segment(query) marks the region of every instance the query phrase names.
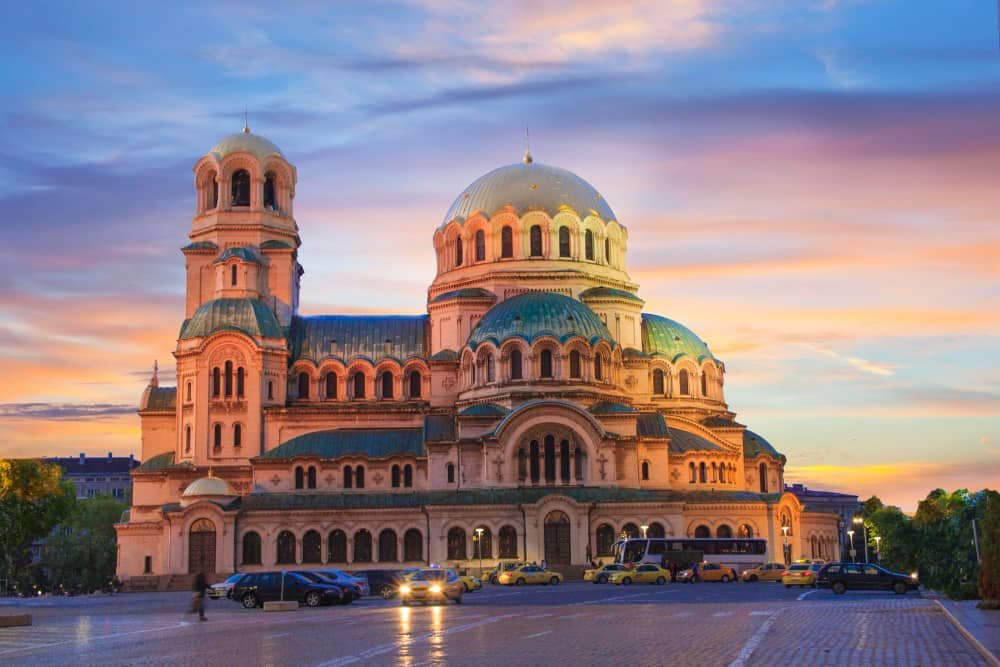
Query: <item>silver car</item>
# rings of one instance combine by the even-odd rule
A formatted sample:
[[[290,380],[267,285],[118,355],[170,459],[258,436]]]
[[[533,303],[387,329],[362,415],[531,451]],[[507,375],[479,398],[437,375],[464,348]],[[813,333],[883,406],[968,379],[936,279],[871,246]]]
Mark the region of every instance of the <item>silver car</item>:
[[[207,591],[208,597],[214,599],[229,598],[232,590],[237,581],[244,576],[244,573],[234,573],[222,582],[217,583],[210,586]]]

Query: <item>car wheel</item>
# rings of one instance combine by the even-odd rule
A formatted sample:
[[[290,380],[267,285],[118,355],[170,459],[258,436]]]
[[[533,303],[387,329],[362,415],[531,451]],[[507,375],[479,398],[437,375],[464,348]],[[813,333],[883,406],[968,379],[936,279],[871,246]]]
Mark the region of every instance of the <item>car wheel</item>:
[[[242,603],[244,608],[251,609],[256,607],[258,603],[256,596],[252,593],[246,593],[242,598]]]
[[[791,587],[791,585],[789,584],[785,584],[785,587],[790,589]]]
[[[455,598],[455,604],[457,605],[461,605],[462,603],[462,595],[460,595]]]
[[[832,584],[832,589],[835,594],[841,595],[846,592],[847,588],[844,582],[839,581]]]
[[[321,601],[321,596],[318,592],[312,591],[307,594],[305,598],[305,602],[308,607],[315,607],[319,605]]]
[[[731,580],[730,579],[728,575],[723,575],[721,579],[721,580],[723,583],[727,583]]]
[[[464,582],[463,583],[463,588],[465,592],[470,592],[470,588],[468,584]]]
[[[596,581],[596,583],[604,584],[607,583],[608,579],[608,575],[600,575]]]
[[[384,599],[391,599],[395,594],[395,592],[391,586],[385,585],[380,588],[379,592],[380,596]]]
[[[624,577],[621,583],[625,585],[629,585],[632,583],[632,579],[628,577]]]
[[[758,581],[758,576],[756,575],[751,575],[749,578],[749,582],[753,583]]]
[[[559,583],[559,578],[554,576],[550,578],[549,583],[549,584],[554,585],[558,585]]]
[[[902,595],[906,593],[907,589],[906,584],[900,581],[898,581],[893,584],[893,589],[894,593],[898,595]]]
[[[518,578],[515,583],[516,586],[521,586],[525,585],[526,581],[524,578]]]
[[[346,594],[342,596],[340,603],[345,606],[350,604],[354,601],[355,597],[349,594]]]
[[[666,583],[666,581],[664,577],[661,576],[657,578],[656,583],[658,585],[662,585]]]

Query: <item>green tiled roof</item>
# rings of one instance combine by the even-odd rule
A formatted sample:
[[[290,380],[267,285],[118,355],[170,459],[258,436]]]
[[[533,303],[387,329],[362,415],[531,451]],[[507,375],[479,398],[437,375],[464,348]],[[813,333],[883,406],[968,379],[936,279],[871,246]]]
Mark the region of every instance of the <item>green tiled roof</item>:
[[[649,358],[650,355],[647,354],[641,350],[635,348],[629,347],[623,349],[623,359],[642,359]]]
[[[678,428],[670,429],[670,442],[669,449],[670,453],[679,454],[683,454],[692,451],[724,451],[723,447],[709,441],[701,436]]]
[[[431,300],[430,303],[435,303],[455,299],[474,299],[495,300],[496,296],[494,293],[482,288],[465,288],[457,290],[451,291],[439,295]]]
[[[489,310],[480,320],[469,336],[468,345],[474,349],[483,342],[490,341],[497,345],[511,337],[519,337],[530,343],[541,336],[550,335],[563,342],[574,336],[580,336],[592,344],[600,340],[608,341],[614,347],[615,342],[607,328],[597,315],[581,302],[566,296],[550,292],[529,292],[506,299]]]
[[[431,354],[430,360],[435,361],[456,361],[460,358],[456,351],[448,349],[443,349],[432,355]]]
[[[599,402],[588,408],[588,411],[593,414],[623,414],[634,413],[637,411],[630,406],[618,403],[608,402]]]
[[[451,415],[427,415],[424,419],[424,437],[427,442],[452,441],[456,440],[456,433],[454,417]]]
[[[239,331],[251,336],[260,336],[272,338],[282,338],[284,333],[272,310],[260,300],[248,298],[223,298],[213,300],[201,305],[192,317],[182,325],[179,336],[180,340],[207,336],[218,331],[227,330]]]
[[[218,249],[218,247],[215,243],[207,241],[198,241],[187,245],[181,248],[182,251],[214,251]]]
[[[632,293],[622,290],[606,287],[595,287],[582,291],[579,296],[581,300],[596,299],[622,299],[632,301],[641,304],[645,303],[643,299]]]
[[[755,433],[749,430],[745,430],[743,436],[744,458],[754,458],[760,454],[767,454],[777,459],[783,457],[767,440]]]
[[[682,356],[687,356],[698,362],[706,358],[714,358],[707,345],[692,331],[679,323],[661,316],[643,313],[642,318],[642,336],[643,352],[653,356],[661,356],[674,360]]]
[[[480,416],[501,417],[506,415],[509,411],[505,408],[499,405],[491,403],[471,405],[459,412],[459,416]]]
[[[234,257],[244,261],[259,264],[261,263],[256,251],[249,247],[242,246],[228,248],[221,253],[213,262],[223,262]]]
[[[644,437],[667,438],[671,436],[671,432],[668,427],[661,413],[643,413],[639,415],[637,422],[637,432],[639,436]]]
[[[176,410],[176,387],[156,387],[151,390],[146,407],[147,410]]]
[[[242,511],[293,510],[319,510],[385,508],[406,508],[417,509],[426,506],[503,505],[511,506],[536,502],[547,496],[556,494],[566,496],[580,503],[677,502],[696,503],[743,502],[776,502],[777,498],[747,491],[661,491],[642,489],[587,487],[539,487],[520,489],[487,489],[401,493],[254,493],[238,499]]]
[[[388,315],[372,316],[324,315],[322,316],[298,317],[293,320],[291,335],[292,360],[307,359],[317,362],[329,357],[347,361],[356,357],[362,357],[374,362],[384,358],[391,358],[402,361],[412,357],[425,358],[427,349],[427,316]]]
[[[329,459],[350,455],[360,455],[375,458],[383,458],[394,455],[404,455],[425,456],[423,429],[417,428],[407,429],[338,429],[313,432],[298,436],[261,455],[257,459],[285,459],[297,456],[316,456]]]
[[[295,249],[291,245],[285,242],[276,240],[268,240],[260,243],[260,248],[264,250],[275,249]]]
[[[174,452],[167,452],[152,457],[143,462],[141,465],[134,469],[134,472],[156,472],[168,469],[186,469],[192,467],[190,463],[185,462],[174,464]]]

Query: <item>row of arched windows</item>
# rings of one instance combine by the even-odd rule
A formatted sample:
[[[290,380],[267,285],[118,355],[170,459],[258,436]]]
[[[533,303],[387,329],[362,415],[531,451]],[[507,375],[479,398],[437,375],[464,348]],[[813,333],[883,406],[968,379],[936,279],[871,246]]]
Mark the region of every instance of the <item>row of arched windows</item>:
[[[307,470],[301,466],[296,466],[294,471],[295,483],[295,489],[301,489],[306,488],[311,489],[315,489],[317,484],[316,479],[317,470],[315,466],[308,466]]]
[[[249,207],[252,203],[252,179],[249,170],[241,168],[233,171],[229,179],[230,184],[228,201],[220,201],[219,181],[214,170],[207,174],[204,185],[204,206],[203,211],[211,211],[221,206],[240,207]],[[281,210],[278,198],[278,179],[275,173],[271,171],[267,171],[264,176],[263,188],[260,192],[260,200],[264,208],[270,210]]]
[[[572,349],[565,355],[560,356],[553,347],[543,343],[537,352],[535,368],[525,369],[524,354],[519,346],[512,346],[507,350],[505,363],[498,365],[496,356],[491,347],[486,347],[474,357],[471,352],[466,355],[463,365],[463,375],[466,379],[467,388],[492,384],[496,382],[499,374],[501,383],[530,379],[564,379],[601,382],[608,381],[608,359],[604,352],[597,352],[590,358],[585,357],[578,349]]]
[[[413,485],[413,467],[409,463],[403,466],[393,465],[391,469],[391,484],[392,488],[411,488]]]
[[[682,367],[677,373],[677,379],[676,392],[682,396],[692,396],[692,375],[700,379],[700,392],[699,396],[707,398],[712,397],[714,377],[713,371],[707,368],[699,374],[690,372]],[[672,395],[669,384],[669,376],[661,368],[655,368],[652,372],[652,394],[656,396],[667,396]]]
[[[419,529],[411,528],[404,532],[401,559],[397,533],[391,529],[382,530],[375,545],[372,533],[366,529],[355,531],[352,542],[352,559],[348,557],[348,537],[344,530],[336,529],[327,534],[325,562],[334,563],[365,563],[373,561],[373,546],[377,548],[377,562],[410,562],[423,560],[423,536]],[[323,540],[319,530],[309,530],[303,536],[301,542],[301,556],[299,552],[299,543],[293,531],[283,530],[278,534],[275,544],[275,564],[324,563]],[[262,565],[262,541],[259,533],[249,530],[242,538],[242,565]]]
[[[488,251],[487,232],[483,229],[478,229],[469,240],[457,232],[449,237],[451,263],[445,262],[443,266],[458,268],[466,265],[470,244],[473,264],[488,261],[519,258],[540,259],[550,257],[556,257],[564,259],[579,259],[620,267],[620,263],[612,254],[612,240],[606,236],[602,237],[603,243],[603,255],[598,256],[597,248],[601,247],[600,240],[592,229],[584,229],[581,241],[578,236],[577,243],[583,244],[581,249],[575,248],[573,231],[566,225],[560,225],[556,234],[556,252],[550,252],[545,243],[545,234],[542,225],[536,224],[529,227],[527,238],[527,249],[515,247],[516,236],[512,225],[504,225],[500,230],[499,255],[494,255]]]
[[[737,470],[735,464],[712,462],[710,465],[704,462],[700,462],[696,466],[695,462],[689,462],[689,483],[718,483],[731,484],[736,483],[736,474]]]
[[[582,483],[585,478],[586,452],[579,446],[572,446],[568,439],[561,439],[557,444],[555,435],[545,435],[541,442],[535,438],[518,449],[518,481],[522,484],[553,484],[560,483],[567,484],[571,482]]]
[[[810,537],[811,557],[827,560],[833,560],[838,558],[838,544],[837,539],[831,536],[818,536],[814,535]]]
[[[368,375],[361,371],[355,371],[349,375],[347,385],[349,400],[362,400],[368,398]],[[374,395],[381,399],[395,399],[395,373],[387,370],[376,375],[374,383]],[[410,370],[405,375],[404,387],[406,399],[419,399],[422,395],[423,374],[417,370]],[[339,398],[339,375],[332,371],[323,376],[320,386],[323,390],[322,400],[334,400]],[[301,400],[311,399],[312,376],[303,370],[297,374],[296,387],[296,397]]]
[[[213,366],[211,380],[211,394],[214,399],[224,398],[229,399],[234,397],[242,399],[245,395],[246,373],[243,367],[234,368],[233,361],[226,361],[223,367]],[[190,400],[191,386],[188,382],[186,398]]]
[[[457,560],[501,558],[518,558],[517,537],[517,530],[512,526],[506,525],[501,527],[498,534],[496,555],[494,557],[494,547],[492,534],[489,528],[482,525],[472,532],[472,542],[470,551],[465,529],[458,527],[452,527],[447,534],[447,560]]]
[[[717,526],[714,537],[719,538],[734,538],[734,533],[732,527],[726,524]],[[711,529],[706,525],[702,524],[697,526],[692,533],[692,537],[699,538],[709,538],[713,537]],[[753,528],[747,524],[741,524],[738,528],[735,536],[739,538],[752,538],[754,534]]]

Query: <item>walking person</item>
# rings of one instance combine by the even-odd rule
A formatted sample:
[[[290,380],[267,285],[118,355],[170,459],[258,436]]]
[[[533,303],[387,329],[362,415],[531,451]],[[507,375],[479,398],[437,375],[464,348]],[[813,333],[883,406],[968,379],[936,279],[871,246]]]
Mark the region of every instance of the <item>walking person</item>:
[[[692,582],[699,582],[699,573],[698,564],[696,563],[691,566],[692,574]]]
[[[542,559],[540,566],[542,570],[546,570],[547,568],[547,563],[545,559]]]
[[[200,622],[207,620],[204,609],[204,599],[206,592],[209,587],[206,581],[204,573],[200,572],[195,577],[192,589],[193,591],[189,613],[198,612]]]

